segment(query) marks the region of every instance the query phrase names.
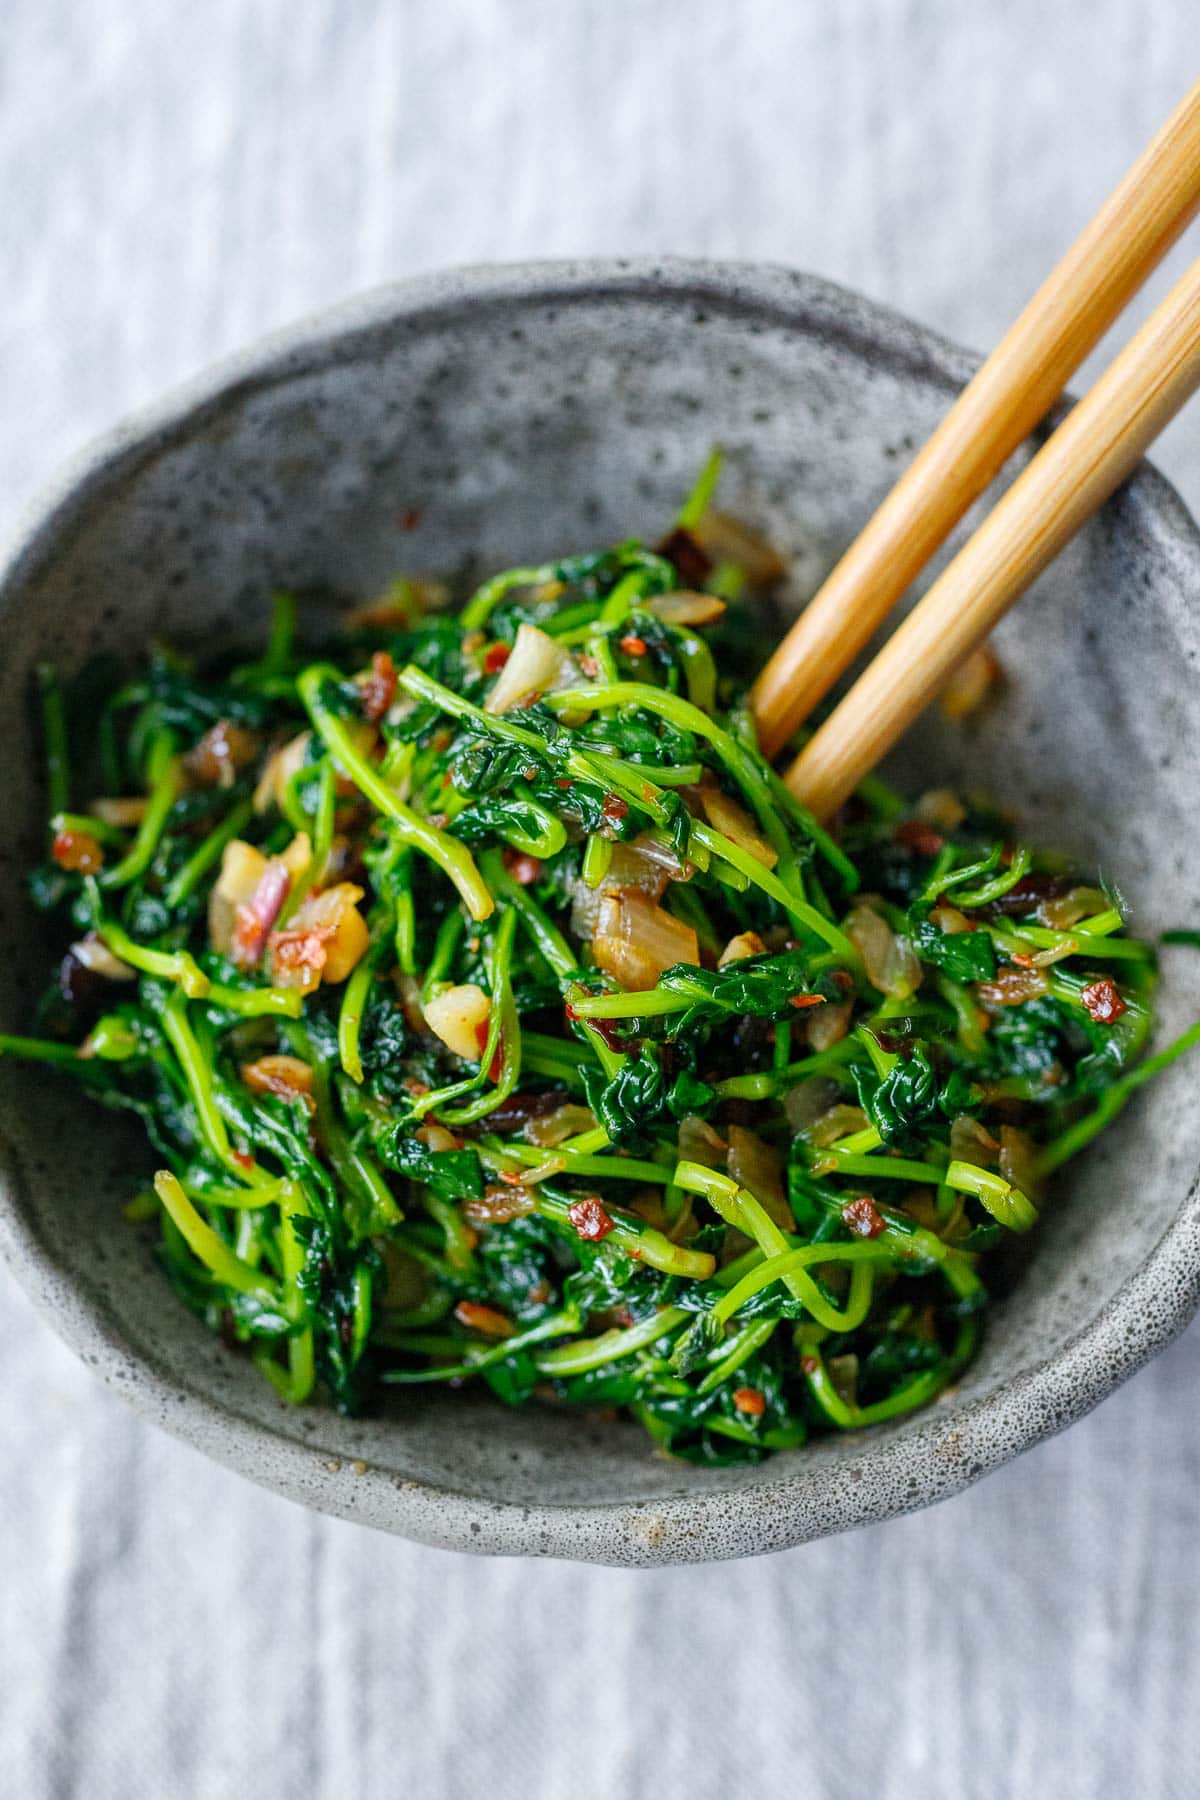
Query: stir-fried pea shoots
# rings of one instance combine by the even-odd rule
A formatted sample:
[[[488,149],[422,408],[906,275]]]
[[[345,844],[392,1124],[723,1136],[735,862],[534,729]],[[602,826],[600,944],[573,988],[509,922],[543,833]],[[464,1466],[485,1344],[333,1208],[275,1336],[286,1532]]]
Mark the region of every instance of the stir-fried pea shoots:
[[[162,1264],[181,1298],[296,1403],[322,1385],[340,1409],[360,1409],[388,1385],[484,1381],[502,1400],[627,1409],[671,1453],[711,1463],[755,1459],[822,1430],[861,1427],[924,1405],[958,1377],[980,1339],[988,1252],[1034,1225],[1046,1178],[1114,1116],[1134,1088],[1199,1034],[1146,1061],[1154,954],[1125,933],[1117,898],[1014,842],[1007,820],[985,806],[935,791],[912,810],[872,780],[829,835],[806,814],[758,752],[746,698],[745,571],[721,554],[711,465],[660,553],[635,544],[493,576],[456,617],[431,607],[429,587],[401,582],[318,661],[297,648],[293,601],[281,596],[265,653],[203,670],[165,649],[125,683],[95,664],[66,686],[42,670],[53,852],[31,881],[36,903],[66,921],[72,945],[42,1005],[36,1036],[0,1038],[0,1048],[66,1071],[100,1102],[141,1116],[160,1172],[127,1210],[158,1230]]]

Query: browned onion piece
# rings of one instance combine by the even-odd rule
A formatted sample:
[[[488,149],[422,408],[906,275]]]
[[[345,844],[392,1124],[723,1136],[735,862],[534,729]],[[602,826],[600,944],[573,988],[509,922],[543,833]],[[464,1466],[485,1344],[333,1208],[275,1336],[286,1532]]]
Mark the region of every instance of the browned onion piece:
[[[728,941],[721,953],[717,965],[722,968],[733,962],[764,953],[766,949],[762,939],[754,931],[746,931],[737,934]]]
[[[91,802],[90,811],[103,822],[121,829],[135,829],[144,818],[148,803],[148,795],[120,797],[104,797]]]
[[[1012,1006],[1043,995],[1048,991],[1048,982],[1041,969],[1035,968],[1007,967],[999,968],[993,980],[976,984],[975,991],[977,999],[985,1007]]]
[[[827,1148],[842,1138],[865,1128],[868,1122],[866,1113],[859,1106],[839,1102],[818,1117],[809,1127],[806,1134],[816,1147]]]
[[[1001,1125],[1000,1133],[999,1170],[1004,1179],[1030,1197],[1036,1198],[1041,1188],[1043,1180],[1037,1146],[1027,1134],[1010,1125]]]
[[[741,804],[716,787],[707,784],[700,788],[700,800],[709,823],[768,869],[773,869],[778,861],[778,853],[761,835],[752,817]]]
[[[638,889],[655,902],[661,897],[671,878],[670,870],[657,853],[657,846],[646,846],[641,840],[614,844],[611,863],[603,881],[594,889],[579,878],[572,883],[571,891],[573,896],[571,930],[577,938],[584,940],[594,935],[602,903],[606,895],[614,890]]]
[[[259,754],[261,743],[258,735],[231,721],[223,719],[214,723],[182,761],[190,779],[201,786],[228,788],[233,785],[238,771],[252,763]]]
[[[726,602],[715,595],[688,590],[654,596],[642,604],[644,609],[669,624],[693,627],[709,625],[720,619],[726,611]]]
[[[941,695],[941,710],[946,717],[956,721],[968,717],[982,706],[1002,676],[1002,667],[994,652],[986,644],[972,652],[950,678]]]
[[[1083,919],[1106,910],[1110,903],[1103,890],[1092,887],[1074,887],[1061,896],[1051,896],[1042,900],[1035,910],[1040,923],[1052,929],[1068,930]]]
[[[808,1046],[817,1053],[828,1049],[845,1038],[849,1030],[855,1001],[851,999],[814,1008],[808,1011],[804,1027]]]
[[[461,1147],[460,1140],[445,1127],[436,1122],[430,1122],[420,1126],[413,1135],[433,1153],[443,1153],[455,1151]]]
[[[778,1152],[754,1132],[732,1124],[728,1131],[729,1148],[727,1165],[730,1176],[759,1200],[768,1216],[782,1228],[793,1229],[795,1222],[786,1198],[782,1181],[782,1160]]]
[[[519,627],[513,647],[485,704],[485,711],[500,714],[555,686],[568,662],[568,654],[562,645],[536,627],[523,623]]]
[[[999,1143],[978,1120],[967,1114],[955,1116],[952,1122],[950,1134],[950,1148],[952,1158],[980,1167],[994,1167],[1000,1147]]]
[[[944,933],[952,935],[971,931],[977,928],[965,914],[952,905],[942,902],[931,910],[930,917],[933,923]]]
[[[929,790],[920,796],[914,810],[918,817],[947,835],[953,833],[966,817],[966,809],[956,793],[951,788]]]
[[[781,580],[786,573],[786,565],[780,555],[760,533],[733,517],[710,507],[693,528],[693,536],[714,563],[729,562],[740,568],[752,588],[768,588]]]
[[[921,965],[910,943],[896,935],[884,919],[868,905],[859,903],[852,909],[845,922],[844,929],[862,956],[868,979],[880,992],[902,999],[915,992],[920,985],[922,977]]]
[[[299,1058],[285,1054],[269,1054],[241,1065],[239,1072],[244,1083],[255,1093],[291,1099],[300,1098],[310,1113],[316,1110],[312,1095],[313,1076],[311,1067]]]
[[[728,1143],[712,1125],[697,1115],[687,1115],[680,1121],[677,1137],[679,1160],[696,1162],[707,1168],[720,1168],[724,1165],[728,1149]]]
[[[839,1091],[836,1083],[825,1077],[818,1076],[799,1083],[784,1094],[782,1103],[789,1123],[794,1132],[805,1133],[836,1101]],[[821,1012],[829,1009],[813,1009]]]
[[[588,1107],[568,1101],[547,1114],[530,1118],[524,1126],[524,1135],[531,1142],[542,1147],[555,1148],[572,1137],[595,1128],[596,1119]]]
[[[623,888],[614,894],[604,893],[591,949],[596,965],[627,989],[651,988],[668,968],[680,963],[699,965],[699,946],[695,931],[653,903],[645,893],[635,888]]]
[[[507,1222],[532,1213],[536,1204],[534,1196],[528,1189],[518,1186],[497,1184],[486,1188],[482,1198],[465,1200],[462,1209],[464,1217],[473,1225],[487,1225]]]
[[[84,938],[71,945],[69,954],[92,973],[111,981],[128,982],[137,980],[137,972],[118,957],[96,933],[90,931]]]

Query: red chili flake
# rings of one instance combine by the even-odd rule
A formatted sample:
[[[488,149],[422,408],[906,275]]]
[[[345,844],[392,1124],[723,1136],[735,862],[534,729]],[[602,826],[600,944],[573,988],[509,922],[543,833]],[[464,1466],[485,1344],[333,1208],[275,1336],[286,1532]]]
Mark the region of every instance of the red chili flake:
[[[360,684],[363,713],[368,720],[375,721],[382,719],[389,709],[395,697],[397,682],[397,673],[390,652],[378,651],[373,654],[370,673],[363,678]]]
[[[520,1187],[524,1185],[524,1177],[519,1171],[500,1171],[499,1179],[508,1185],[516,1187]]]
[[[87,832],[66,830],[58,832],[53,840],[52,853],[54,861],[64,869],[89,875],[99,870],[103,864],[103,851],[98,841]]]
[[[448,728],[441,728],[431,740],[432,746],[437,752],[444,752],[453,741],[454,733]]]
[[[1104,977],[1085,988],[1080,996],[1084,1006],[1094,1021],[1103,1024],[1113,1024],[1128,1010],[1112,979]]]
[[[571,778],[561,777],[555,779],[555,785],[562,789],[568,789],[572,786],[572,782]]]
[[[401,510],[397,516],[397,521],[401,531],[408,532],[415,530],[421,522],[423,515],[423,507],[408,507]]]
[[[505,665],[509,659],[511,651],[508,645],[500,641],[496,641],[489,645],[484,654],[483,663],[485,672],[491,674],[498,673]]]
[[[537,778],[539,772],[537,766],[531,766],[522,770],[523,779],[532,782]]]
[[[614,1224],[600,1199],[593,1195],[588,1195],[573,1203],[568,1209],[568,1216],[579,1237],[592,1242],[601,1240],[614,1229]]]
[[[628,803],[615,794],[606,794],[602,806],[603,815],[614,822],[622,820],[628,815],[629,809]]]
[[[1018,966],[1025,969],[1030,969],[1036,966],[1032,955],[1018,952],[1010,952],[1012,962]]]
[[[800,1366],[803,1373],[808,1376],[816,1375],[820,1368],[819,1359],[810,1355],[806,1355],[801,1358]]]
[[[628,655],[634,657],[646,655],[647,647],[645,640],[637,634],[631,633],[619,639],[620,648]]]
[[[236,907],[231,957],[238,966],[249,970],[257,964],[286,899],[291,885],[289,872],[281,861],[272,860],[267,865],[248,901]]]
[[[539,879],[542,867],[541,860],[527,853],[516,851],[507,846],[503,854],[504,864],[517,883],[523,886],[530,886]]]
[[[481,1055],[486,1047],[489,1031],[489,1025],[481,1021],[475,1025],[475,1037]]]
[[[596,658],[587,654],[581,654],[578,659],[580,668],[588,677],[593,678],[599,674],[600,666]]]
[[[789,1003],[798,1010],[810,1008],[820,1004],[826,1004],[826,996],[818,994],[797,994],[789,997]]]
[[[232,1158],[241,1168],[248,1170],[254,1167],[254,1158],[249,1152],[236,1148],[231,1151]]]
[[[945,839],[924,820],[912,819],[899,824],[894,833],[895,841],[910,849],[917,855],[928,857],[936,856],[944,844]]]
[[[499,1083],[503,1070],[503,1046],[502,1039],[493,1056],[488,1072],[488,1079],[494,1083]]]
[[[879,1213],[871,1196],[863,1195],[843,1205],[840,1217],[851,1232],[860,1237],[870,1239],[879,1236],[886,1228],[886,1222]]]
[[[468,1328],[496,1338],[506,1338],[513,1335],[516,1328],[511,1320],[502,1313],[488,1306],[468,1300],[462,1300],[454,1307],[454,1315],[458,1322]]]
[[[766,1408],[766,1400],[762,1391],[752,1387],[740,1387],[734,1391],[732,1398],[735,1408],[742,1413],[752,1417],[762,1417]]]

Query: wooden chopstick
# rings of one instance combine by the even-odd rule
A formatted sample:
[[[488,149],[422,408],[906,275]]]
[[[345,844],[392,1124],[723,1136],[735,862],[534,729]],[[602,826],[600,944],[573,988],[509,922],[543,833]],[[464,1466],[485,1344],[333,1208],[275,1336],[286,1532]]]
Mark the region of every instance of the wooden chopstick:
[[[819,818],[828,818],[945,684],[951,673],[984,639],[1000,617],[1131,471],[1149,444],[1200,383],[1200,260],[1193,264],[1119,356],[1072,411],[873,660],[787,772],[788,784]]]
[[[1009,330],[774,652],[751,691],[761,746],[772,757],[859,652],[972,502],[1053,403],[1072,374],[1200,208],[1200,89],[1197,82]]]

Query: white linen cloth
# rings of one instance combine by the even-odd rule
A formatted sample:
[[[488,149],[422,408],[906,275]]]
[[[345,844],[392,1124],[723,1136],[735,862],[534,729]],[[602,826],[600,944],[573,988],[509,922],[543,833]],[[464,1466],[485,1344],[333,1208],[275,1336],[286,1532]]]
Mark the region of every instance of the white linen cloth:
[[[314,1516],[260,1491],[140,1423],[75,1363],[4,1275],[0,1296],[0,1792],[8,1800],[220,1800],[249,1793],[432,1800],[706,1800],[777,1792],[824,1800],[996,1800],[996,1796],[1191,1800],[1200,1789],[1200,1609],[1196,1606],[1200,1337],[1194,1331],[1084,1423],[940,1509],[764,1561],[650,1573],[481,1560],[427,1550]],[[644,250],[775,259],[841,279],[971,344],[991,343],[1196,73],[1196,0],[803,0],[54,0],[6,0],[0,18],[0,525],[73,447],[167,385],[296,314],[377,281],[467,260]],[[1200,405],[1165,440],[1160,459],[1195,507],[1200,500]]]

